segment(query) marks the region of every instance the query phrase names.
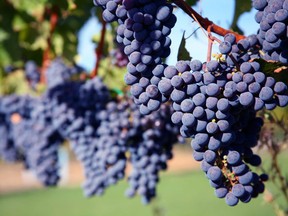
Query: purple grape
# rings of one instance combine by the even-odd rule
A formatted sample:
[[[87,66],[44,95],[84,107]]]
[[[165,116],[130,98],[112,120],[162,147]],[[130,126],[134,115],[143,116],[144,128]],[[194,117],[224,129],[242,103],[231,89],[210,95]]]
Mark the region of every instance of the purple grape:
[[[264,9],[267,5],[267,0],[253,0],[252,4],[255,9],[260,10],[264,10]]]
[[[209,122],[206,127],[207,132],[210,134],[214,134],[218,132],[219,128],[217,124],[218,123],[213,122]]]
[[[245,193],[245,189],[243,185],[241,184],[235,184],[234,186],[233,184],[232,190],[232,194],[237,197],[239,198],[243,196]]]
[[[215,181],[219,181],[222,177],[222,172],[219,167],[213,166],[209,168],[207,172],[207,176],[210,180]]]
[[[227,54],[231,52],[232,48],[231,43],[227,41],[223,41],[225,42],[221,42],[219,46],[219,51],[223,54]]]
[[[192,112],[194,110],[195,106],[192,100],[190,99],[186,99],[182,101],[180,105],[181,106],[181,110],[184,112]]]
[[[205,116],[205,111],[203,107],[198,106],[197,105],[193,111],[193,116],[194,114],[195,118],[199,119],[203,118],[204,114]]]
[[[173,87],[177,88],[181,88],[183,86],[184,82],[181,76],[175,76],[171,79],[171,83]]]
[[[262,101],[267,102],[265,101],[270,101],[273,97],[274,93],[272,89],[268,87],[263,87],[260,92],[259,95],[259,97]]]
[[[183,114],[182,112],[174,112],[171,117],[171,121],[176,125],[179,125],[180,124],[182,120]]]
[[[197,106],[203,106],[205,104],[206,100],[206,99],[205,95],[201,93],[197,93],[193,98],[194,99],[192,99],[196,107]]]
[[[235,195],[234,196],[232,192],[228,192],[226,196],[225,197],[225,202],[230,206],[234,206],[238,204],[239,200]]]
[[[277,22],[273,24],[272,28],[271,28],[274,34],[278,36],[280,36],[286,32],[286,25],[282,22]]]
[[[237,165],[241,160],[241,154],[240,156],[239,152],[235,151],[229,151],[229,152],[227,156],[227,162],[231,165]]]
[[[253,176],[252,172],[249,171],[244,174],[239,176],[239,183],[245,185],[246,185],[252,182]]]
[[[218,110],[224,112],[228,110],[229,110],[230,107],[229,102],[226,98],[222,98],[218,100],[217,105]]]
[[[274,91],[279,94],[282,94],[286,92],[287,90],[287,85],[285,83],[281,82],[276,82],[275,86],[274,87]]]
[[[219,66],[219,62],[215,60],[212,60],[206,64],[206,67],[209,72],[213,72],[217,70]]]
[[[184,113],[182,117],[182,124],[186,126],[191,127],[191,126],[195,125],[196,121],[194,115],[189,113]]]
[[[254,99],[253,95],[249,92],[245,92],[241,94],[240,95],[239,100],[242,105],[245,106],[251,106],[254,102],[255,99]]]
[[[204,153],[203,157],[206,161],[207,162],[211,164],[212,166],[216,160],[217,156],[215,152],[210,150],[206,150]]]
[[[225,187],[221,187],[216,189],[215,190],[215,195],[219,198],[223,198],[227,195],[228,191],[229,190]]]
[[[209,96],[215,97],[216,96],[220,93],[220,90],[218,85],[214,83],[211,83],[210,85],[209,83],[206,89],[206,94]]]
[[[221,145],[221,142],[217,139],[212,136],[209,141],[208,145],[208,149],[213,150],[211,151],[215,151],[219,149]]]

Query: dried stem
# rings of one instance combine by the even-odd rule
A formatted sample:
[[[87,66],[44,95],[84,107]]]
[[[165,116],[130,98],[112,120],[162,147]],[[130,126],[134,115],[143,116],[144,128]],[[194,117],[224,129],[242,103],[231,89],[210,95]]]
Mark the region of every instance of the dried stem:
[[[173,2],[187,14],[192,18],[199,23],[199,25],[207,31],[209,27],[210,28],[211,32],[215,33],[221,36],[225,36],[226,34],[231,33],[235,35],[237,41],[241,40],[242,39],[246,37],[230,30],[225,29],[213,23],[213,22],[206,18],[204,18],[199,14],[183,0],[173,0]]]
[[[288,204],[288,193],[287,186],[285,178],[282,173],[281,169],[279,165],[277,157],[278,157],[278,151],[275,151],[272,146],[271,148],[272,156],[272,166],[274,170],[275,168],[276,173],[280,183],[280,189],[282,192]]]
[[[106,23],[101,16],[101,19],[102,27],[100,40],[96,49],[95,48],[96,62],[95,67],[92,72],[91,74],[91,78],[96,77],[98,73],[99,65],[100,67],[100,62],[103,52],[104,45],[105,41],[106,27]]]
[[[286,116],[286,112],[282,117],[278,117],[275,112],[271,112],[269,116],[270,117],[266,117],[268,121],[264,123],[267,125],[270,124],[269,126],[264,127],[262,131],[261,140],[262,146],[259,148],[264,147],[264,146],[268,148],[269,155],[271,156],[271,166],[270,170],[271,176],[271,180],[272,182],[283,195],[284,196],[287,203],[288,205],[288,192],[287,181],[279,164],[278,159],[279,153],[281,153],[284,149],[287,142],[287,139],[288,129],[283,121],[284,120]],[[276,135],[275,135],[274,131],[276,127],[279,129],[283,130],[283,138],[280,140],[273,138],[278,136]],[[265,112],[260,113],[261,118],[265,118]],[[261,167],[264,172],[265,172],[264,168],[262,167]],[[284,148],[281,147],[283,146]]]

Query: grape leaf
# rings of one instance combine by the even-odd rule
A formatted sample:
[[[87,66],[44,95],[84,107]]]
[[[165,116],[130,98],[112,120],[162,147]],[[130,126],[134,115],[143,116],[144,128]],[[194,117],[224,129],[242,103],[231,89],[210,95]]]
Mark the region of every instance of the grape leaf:
[[[250,11],[252,6],[251,4],[251,0],[235,0],[235,4],[234,15],[232,23],[230,27],[233,30],[239,33],[239,34],[243,34],[243,32],[239,27],[237,23],[240,16],[245,12]]]
[[[111,59],[112,58],[105,58],[100,61],[100,65],[98,73],[98,76],[102,78],[104,83],[108,86],[109,89],[113,89],[124,90],[126,87],[127,86],[124,80],[124,76],[126,72],[126,67],[120,68],[112,64]]]
[[[0,64],[0,68],[19,62],[23,65],[26,60],[31,59],[35,60],[41,66],[43,51],[46,49],[50,32],[50,17],[49,12],[53,7],[57,12],[59,19],[57,25],[51,38],[51,56],[62,55],[67,59],[73,59],[77,52],[77,33],[91,15],[91,9],[93,6],[93,1],[89,2],[78,0],[33,0],[29,1],[21,0],[9,0],[5,1],[0,1],[0,6],[1,10],[0,17],[0,24],[1,28],[0,37],[1,42],[0,47],[0,53],[1,59]],[[11,50],[17,50],[17,52],[11,52]]]
[[[199,0],[186,0],[187,3],[191,6],[195,5],[198,1]]]
[[[34,14],[42,5],[46,4],[49,0],[28,0],[30,1],[24,0],[9,0],[10,4],[12,4],[15,9],[20,11],[24,11],[28,13]]]
[[[265,74],[274,78],[278,81],[281,81],[285,83],[288,83],[288,67],[284,65],[279,62],[273,61],[266,61],[262,59],[255,59],[254,61],[258,62],[260,64],[261,68],[261,69]]]
[[[190,54],[186,48],[185,46],[186,44],[186,40],[184,36],[185,35],[185,31],[184,30],[181,42],[178,50],[178,54],[177,58],[178,62],[180,60],[191,60],[191,58]]]

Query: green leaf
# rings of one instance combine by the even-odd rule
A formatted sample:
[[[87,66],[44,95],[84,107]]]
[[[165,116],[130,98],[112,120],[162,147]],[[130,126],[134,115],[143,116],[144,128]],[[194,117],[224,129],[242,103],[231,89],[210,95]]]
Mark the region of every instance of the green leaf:
[[[274,78],[278,81],[281,81],[285,83],[288,83],[288,67],[284,65],[279,62],[271,61],[266,61],[263,59],[255,59],[254,61],[258,62],[260,65],[262,72],[266,73],[265,74]]]
[[[26,28],[27,28],[27,23],[23,20],[21,16],[17,15],[14,17],[13,24],[12,23],[14,31],[20,31]]]
[[[30,88],[26,80],[25,75],[22,70],[18,70],[13,73],[9,74],[4,81],[3,92],[1,93],[6,94],[10,94],[14,93],[22,95],[24,95],[30,92]]]
[[[0,57],[1,55],[0,67],[21,62],[23,64],[26,60],[31,59],[36,61],[40,65],[42,61],[43,53],[47,46],[48,40],[50,33],[50,18],[49,11],[53,8],[58,11],[59,19],[51,39],[52,45],[51,56],[59,55],[63,55],[65,59],[73,59],[77,52],[77,33],[91,15],[91,9],[93,6],[93,1],[71,0],[6,0],[0,2],[1,13],[0,14]],[[46,12],[44,16],[44,11]]]
[[[55,33],[52,39],[52,43],[55,51],[56,56],[62,56],[63,52],[64,42],[62,35],[58,34]]]
[[[238,22],[239,17],[245,12],[246,12],[250,11],[252,6],[251,4],[251,0],[235,0],[234,18],[233,19],[232,23],[230,27],[233,30],[239,33],[239,34],[243,34],[243,31],[239,28],[237,24]]]
[[[187,3],[191,6],[195,5],[199,0],[186,0]]]
[[[178,50],[178,54],[177,58],[178,62],[180,60],[191,60],[190,54],[186,48],[185,46],[186,44],[186,39],[184,38],[185,32],[184,30],[181,42]]]
[[[110,89],[114,89],[123,90],[127,86],[124,80],[124,76],[126,72],[126,67],[120,68],[113,65],[110,58],[105,58],[101,60],[99,69],[98,74],[98,76],[102,77],[103,81],[108,87]]]
[[[9,38],[9,34],[2,29],[0,29],[0,42],[1,42]]]
[[[40,5],[44,4],[49,0],[28,0],[30,1],[24,0],[9,0],[10,3],[18,10],[24,10],[22,11],[32,10],[39,6]]]

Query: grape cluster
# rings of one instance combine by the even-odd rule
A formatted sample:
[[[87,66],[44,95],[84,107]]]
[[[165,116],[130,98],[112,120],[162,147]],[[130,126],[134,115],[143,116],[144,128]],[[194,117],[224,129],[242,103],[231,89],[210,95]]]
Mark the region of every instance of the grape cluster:
[[[180,126],[180,134],[185,137],[193,137],[191,145],[194,150],[194,158],[198,161],[202,161],[201,166],[212,186],[216,188],[216,195],[221,198],[226,197],[226,203],[232,206],[237,204],[239,199],[243,202],[248,202],[252,198],[263,192],[264,188],[263,182],[256,173],[252,173],[246,163],[256,166],[260,165],[261,161],[260,157],[252,152],[251,148],[256,146],[262,124],[261,118],[256,118],[256,112],[264,108],[271,110],[278,106],[283,107],[288,104],[287,86],[282,82],[276,82],[274,78],[266,76],[261,70],[260,65],[252,59],[259,57],[258,41],[256,36],[252,35],[237,42],[234,35],[229,34],[224,37],[224,41],[219,45],[220,57],[204,64],[197,60],[177,62],[176,66],[167,66],[163,71],[164,76],[158,84],[158,89],[164,96],[169,97],[173,103],[174,112],[171,117],[173,123]],[[235,192],[241,187],[241,193]],[[245,186],[250,189],[244,190]]]
[[[162,67],[162,59],[168,57],[170,53],[170,47],[171,41],[169,35],[176,22],[176,17],[172,12],[173,8],[172,5],[163,0],[157,1],[128,1],[107,1],[103,2],[97,1],[93,1],[96,5],[100,6],[104,9],[102,18],[108,22],[116,21],[117,19],[119,25],[117,29],[117,42],[124,45],[124,53],[128,56],[129,62],[127,66],[127,72],[125,76],[125,81],[127,84],[132,86],[131,93],[134,97],[136,103],[141,106],[141,112],[144,114],[148,114],[155,110],[159,109],[161,103],[168,100],[157,91],[157,87],[155,87],[161,79],[161,73],[158,66]]]
[[[255,59],[259,58],[259,53],[257,53],[257,49],[258,41],[255,35],[249,36],[246,39],[240,40],[236,45],[235,40],[235,36],[229,34],[224,37],[224,42],[220,44],[219,51],[226,56],[225,60],[227,64],[226,73],[227,71],[226,77],[228,81],[225,85],[224,88],[223,96],[228,99],[238,99],[240,104],[245,107],[251,107],[251,105],[256,112],[264,108],[272,110],[277,106],[284,107],[288,104],[287,89],[287,85],[281,81],[277,82],[274,78],[266,75],[261,69],[260,65]],[[223,46],[231,47],[231,51],[227,53],[227,50],[223,51]]]
[[[90,145],[90,152],[91,156],[85,158],[85,171],[86,177],[84,185],[84,189],[86,196],[98,195],[102,195],[107,187],[115,184],[125,176],[126,160],[126,144],[128,137],[127,133],[128,133],[130,127],[129,116],[129,108],[125,100],[118,103],[115,101],[111,101],[107,103],[106,108],[97,114],[96,118],[101,122],[95,133],[95,138],[93,141],[93,145]]]
[[[6,161],[12,162],[17,161],[23,161],[27,165],[25,158],[25,153],[27,149],[23,141],[24,137],[24,133],[20,133],[16,132],[24,125],[24,122],[28,122],[31,118],[31,114],[34,105],[37,99],[31,97],[26,95],[22,96],[12,94],[8,96],[4,96],[0,98],[0,128],[1,133],[0,148],[0,156]]]
[[[91,186],[88,190],[87,182],[91,182],[93,179],[93,183],[97,182],[95,172],[93,172],[93,168],[98,165],[94,160],[95,145],[98,144],[96,139],[97,137],[96,131],[100,124],[100,120],[95,118],[95,115],[103,109],[108,101],[109,97],[109,93],[108,90],[98,78],[93,79],[83,83],[67,83],[54,89],[50,93],[49,97],[53,104],[53,109],[52,114],[54,118],[54,127],[58,128],[63,137],[69,141],[72,149],[78,158],[82,163],[85,171],[86,183],[84,187],[86,195],[92,195],[94,192],[98,194],[99,192],[91,191]]]
[[[94,78],[84,82],[69,81],[69,78],[62,80],[55,77],[54,80],[59,80],[58,84],[50,85],[48,80],[48,89],[45,95],[49,101],[51,107],[52,125],[61,135],[70,142],[71,146],[77,157],[82,162],[85,173],[85,180],[83,187],[86,196],[99,195],[103,194],[106,188],[124,178],[125,174],[126,161],[130,160],[133,166],[133,173],[138,172],[142,175],[141,181],[133,175],[129,178],[130,188],[129,197],[133,196],[138,192],[142,197],[144,203],[148,203],[156,194],[156,184],[158,180],[158,172],[167,167],[166,161],[172,157],[172,146],[178,139],[178,127],[173,125],[170,119],[172,110],[169,106],[163,105],[159,112],[150,114],[152,116],[143,116],[131,99],[125,97],[119,101],[111,100],[108,89],[103,84],[99,78]],[[148,160],[140,167],[139,161],[143,156]],[[47,68],[48,77],[51,69]],[[149,165],[146,172],[141,172]],[[127,158],[127,152],[131,156]],[[146,179],[145,183],[142,179]]]
[[[123,4],[122,6],[123,0],[103,0],[105,1],[99,0],[93,0],[94,5],[101,7],[103,10],[102,16],[105,21],[109,23],[110,22],[117,21],[121,22],[121,21],[125,20],[126,16],[127,16],[127,12],[123,6]]]
[[[225,198],[226,203],[231,206],[236,205],[239,201],[239,200],[245,203],[250,201],[252,197],[256,197],[264,191],[264,183],[265,179],[263,179],[249,169],[248,163],[253,166],[259,166],[261,163],[261,159],[258,155],[254,154],[251,148],[256,146],[259,136],[260,130],[263,124],[262,119],[256,117],[255,112],[250,110],[243,110],[233,117],[238,116],[237,122],[230,126],[232,127],[231,133],[216,134],[212,136],[204,133],[198,134],[193,139],[191,144],[194,149],[193,155],[196,160],[201,162],[201,168],[206,174],[211,186],[215,188],[215,195],[219,198]],[[227,139],[227,135],[230,138],[229,143],[225,142],[222,142],[222,139]]]
[[[130,96],[111,98],[109,90],[98,77],[85,81],[77,81],[72,79],[72,69],[66,66],[60,58],[50,64],[46,72],[47,90],[38,98],[29,98],[10,95],[0,100],[0,113],[4,121],[3,134],[12,134],[11,142],[1,145],[1,150],[6,151],[4,155],[16,157],[20,153],[26,160],[27,168],[32,169],[43,184],[47,186],[55,186],[59,180],[58,150],[64,140],[68,140],[73,151],[82,164],[85,172],[85,181],[83,185],[85,196],[102,195],[107,187],[116,183],[125,176],[126,163],[131,161],[133,169],[128,178],[129,186],[125,194],[130,198],[138,194],[142,197],[143,204],[149,203],[156,194],[156,186],[159,179],[159,171],[167,169],[167,161],[172,158],[172,146],[179,140],[179,127],[174,125],[170,118],[173,111],[169,104],[162,104],[158,112],[153,112],[149,115],[142,115]],[[11,117],[16,113],[20,119],[14,120],[11,124]]]
[[[49,66],[45,72],[45,76],[47,84],[47,88],[50,89],[57,86],[70,80],[72,75],[80,71],[78,69],[77,67],[67,67],[66,65],[61,58],[57,58],[51,62]]]
[[[86,179],[84,185],[85,194],[88,196],[97,195],[101,195],[108,186],[115,184],[125,176],[125,167],[128,160],[132,163],[132,171],[128,177],[128,181],[130,186],[125,193],[127,197],[133,197],[138,193],[142,198],[143,203],[149,203],[156,194],[156,185],[159,179],[158,174],[160,170],[164,170],[167,166],[166,161],[172,158],[172,145],[178,141],[178,127],[174,126],[170,120],[171,110],[169,106],[163,105],[160,109],[159,113],[154,112],[148,116],[143,116],[131,99],[125,97],[117,101],[114,100],[108,103],[105,109],[96,116],[101,122],[96,132],[96,137],[89,149],[90,157],[85,157],[84,149],[80,149],[85,160]]]
[[[257,36],[260,42],[265,53],[266,54],[262,57],[266,60],[270,60],[279,61],[285,64],[288,64],[288,53],[286,48],[288,44],[287,32],[288,16],[288,2],[285,0],[269,0],[271,1],[263,0],[253,0],[253,7],[258,10],[258,11],[255,17],[256,22],[260,24],[260,28],[258,32]]]
[[[37,65],[34,61],[30,60],[25,63],[25,75],[27,80],[32,88],[35,89],[36,85],[40,82],[40,73],[39,69]]]
[[[100,123],[94,116],[103,109],[104,109],[106,104],[109,100],[110,96],[107,88],[98,77],[85,81],[75,81],[71,80],[71,73],[67,73],[71,70],[66,65],[56,62],[52,67],[60,66],[59,71],[64,72],[62,73],[53,74],[56,73],[49,67],[46,73],[48,77],[59,76],[50,81],[53,83],[51,85],[48,78],[48,88],[45,95],[51,107],[51,115],[52,119],[51,123],[54,129],[61,135],[62,139],[66,139],[70,142],[71,146],[77,157],[83,164],[86,171],[87,160],[92,160],[91,156],[93,151],[93,141],[97,135],[95,133]],[[59,81],[56,84],[55,80]],[[86,173],[90,173],[87,170]]]
[[[9,129],[9,121],[7,121],[7,117],[5,113],[1,113],[0,116],[0,133],[1,137],[0,142],[0,155],[2,159],[8,162],[14,162],[18,160],[19,158],[19,153],[13,142],[13,138]]]
[[[120,44],[116,42],[117,46],[117,48],[113,49],[110,53],[110,54],[112,58],[112,63],[118,67],[123,68],[121,67],[126,67],[129,61],[127,55],[125,55],[124,50],[124,45],[122,44]]]
[[[56,185],[59,179],[58,168],[58,149],[65,139],[78,144],[81,140],[84,133],[83,127],[92,127],[92,131],[96,130],[99,124],[95,117],[95,113],[104,108],[109,98],[109,91],[98,78],[93,79],[86,81],[73,81],[72,79],[74,74],[79,72],[82,68],[74,67],[67,67],[61,59],[55,59],[48,68],[46,72],[47,84],[48,88],[40,98],[35,98],[12,95],[6,96],[0,99],[1,130],[4,134],[0,147],[1,151],[1,155],[4,159],[12,161],[19,160],[24,160],[26,166],[34,171],[44,185],[51,186]],[[77,122],[81,121],[81,128],[77,128]],[[88,139],[86,144],[91,144]],[[85,133],[88,133],[86,128]]]
[[[13,65],[8,65],[4,67],[4,70],[6,74],[9,74],[17,70],[17,68]]]
[[[59,175],[59,168],[58,151],[59,147],[64,141],[62,137],[52,123],[53,119],[51,113],[52,108],[49,99],[45,97],[40,99],[38,104],[32,112],[31,127],[27,129],[27,133],[31,135],[27,138],[26,142],[29,147],[26,155],[28,162],[29,168],[33,170],[38,178],[44,185],[49,186],[55,186],[58,182],[60,178]]]
[[[4,122],[1,121],[1,133],[4,133],[1,139],[0,147],[1,151],[1,156],[4,160],[13,161],[23,161],[26,168],[32,169],[43,184],[49,186],[57,184],[59,179],[58,170],[58,154],[57,154],[59,146],[63,141],[51,123],[51,115],[49,103],[44,103],[44,100],[39,102],[39,99],[27,96],[9,95],[0,99],[1,109],[0,107],[1,118]]]
[[[130,161],[132,164],[132,170],[128,178],[128,181],[130,186],[125,193],[127,197],[132,197],[137,193],[141,196],[143,205],[149,203],[156,195],[156,186],[159,180],[159,171],[167,169],[167,161],[171,159],[173,156],[172,152],[173,144],[178,141],[178,133],[179,128],[174,126],[171,121],[170,118],[172,111],[170,105],[162,105],[158,112],[153,112],[147,116],[143,116],[137,108],[137,106],[133,114],[135,134],[131,138],[128,148],[130,155]],[[133,140],[138,140],[138,142],[133,142]],[[140,122],[138,119],[140,114]]]

